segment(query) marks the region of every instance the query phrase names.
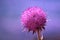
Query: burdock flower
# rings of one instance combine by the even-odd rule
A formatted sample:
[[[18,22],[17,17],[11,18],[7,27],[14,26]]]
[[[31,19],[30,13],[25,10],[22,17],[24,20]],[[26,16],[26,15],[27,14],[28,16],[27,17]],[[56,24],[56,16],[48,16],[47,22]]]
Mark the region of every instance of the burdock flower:
[[[46,15],[44,11],[39,7],[31,7],[27,9],[22,13],[21,18],[21,22],[24,26],[24,27],[28,29],[28,31],[33,31],[34,34],[38,29],[39,32],[39,30],[43,31],[41,30],[46,28],[44,27],[46,22]]]

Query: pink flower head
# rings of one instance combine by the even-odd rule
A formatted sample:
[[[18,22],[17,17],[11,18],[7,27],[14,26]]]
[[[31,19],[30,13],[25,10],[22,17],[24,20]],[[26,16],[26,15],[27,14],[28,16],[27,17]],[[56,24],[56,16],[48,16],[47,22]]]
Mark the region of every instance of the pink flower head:
[[[27,9],[26,9],[21,16],[21,21],[25,28],[26,27],[29,31],[33,31],[45,29],[44,24],[45,26],[46,20],[46,14],[45,13],[41,8],[37,7],[31,7]]]

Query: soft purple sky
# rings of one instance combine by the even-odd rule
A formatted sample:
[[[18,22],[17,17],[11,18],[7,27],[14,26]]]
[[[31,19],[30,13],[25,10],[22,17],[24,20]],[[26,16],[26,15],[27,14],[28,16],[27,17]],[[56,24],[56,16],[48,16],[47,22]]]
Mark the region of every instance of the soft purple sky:
[[[0,3],[1,7],[0,5],[0,39],[3,40],[30,40],[35,36],[37,35],[32,35],[32,32],[28,33],[29,32],[22,32],[21,26],[22,28],[22,26],[20,22],[20,17],[23,11],[27,8],[32,6],[36,6],[40,7],[46,12],[47,16],[48,23],[47,21],[45,28],[46,26],[46,30],[44,31],[44,35],[47,39],[48,40],[60,40],[60,1],[58,0],[1,0]]]

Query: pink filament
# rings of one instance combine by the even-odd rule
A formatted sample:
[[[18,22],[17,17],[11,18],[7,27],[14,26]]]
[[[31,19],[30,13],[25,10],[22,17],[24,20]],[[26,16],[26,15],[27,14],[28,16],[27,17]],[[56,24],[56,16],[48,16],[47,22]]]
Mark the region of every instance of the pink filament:
[[[35,31],[38,27],[40,30],[43,26],[44,28],[44,26],[46,22],[46,14],[45,13],[41,8],[37,7],[31,7],[27,9],[26,9],[21,16],[21,21],[25,28],[26,27],[29,31],[29,29],[33,31]]]

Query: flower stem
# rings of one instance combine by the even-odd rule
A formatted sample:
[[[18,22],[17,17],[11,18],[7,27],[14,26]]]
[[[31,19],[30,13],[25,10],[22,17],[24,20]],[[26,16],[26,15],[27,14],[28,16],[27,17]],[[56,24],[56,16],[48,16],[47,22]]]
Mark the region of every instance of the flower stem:
[[[41,31],[37,30],[37,32],[38,40],[42,40],[41,37]]]

